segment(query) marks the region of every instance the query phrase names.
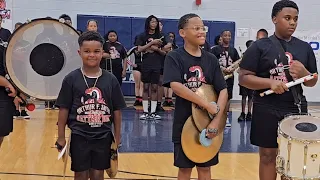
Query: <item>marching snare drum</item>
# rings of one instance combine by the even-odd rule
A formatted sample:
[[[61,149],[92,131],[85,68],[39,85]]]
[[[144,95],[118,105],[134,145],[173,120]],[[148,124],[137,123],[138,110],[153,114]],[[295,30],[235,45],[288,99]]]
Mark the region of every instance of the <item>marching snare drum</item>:
[[[292,115],[285,118],[280,122],[278,130],[278,155],[276,161],[276,168],[278,173],[285,177],[290,178],[296,180],[303,180],[315,178],[320,178],[320,118],[308,115]]]

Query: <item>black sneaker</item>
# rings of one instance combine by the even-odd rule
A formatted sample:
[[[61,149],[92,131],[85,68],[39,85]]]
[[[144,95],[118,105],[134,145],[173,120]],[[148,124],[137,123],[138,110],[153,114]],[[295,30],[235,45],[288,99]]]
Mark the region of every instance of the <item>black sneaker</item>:
[[[17,109],[14,113],[13,118],[16,119],[20,117],[21,115],[20,111],[18,110]]]
[[[165,100],[162,105],[162,106],[167,107],[169,106],[168,103],[169,102]]]
[[[245,113],[243,112],[241,112],[240,117],[239,115],[238,121],[244,121],[246,117]]]
[[[137,99],[133,105],[134,106],[139,106],[139,101]]]
[[[253,120],[252,119],[252,116],[250,112],[248,112],[246,116],[246,120],[249,121]]]
[[[22,110],[21,113],[21,117],[25,119],[30,119],[30,117],[25,110]]]

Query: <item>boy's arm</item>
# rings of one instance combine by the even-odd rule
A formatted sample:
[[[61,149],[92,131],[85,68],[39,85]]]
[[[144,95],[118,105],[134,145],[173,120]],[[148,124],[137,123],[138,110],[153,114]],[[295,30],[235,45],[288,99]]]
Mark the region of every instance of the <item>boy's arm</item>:
[[[121,110],[118,110],[114,111],[114,127],[115,139],[118,146],[120,144],[121,132],[122,116]]]
[[[113,114],[114,132],[114,134],[117,145],[119,145],[120,141],[121,133],[122,115],[121,110],[122,109],[126,107],[126,105],[122,91],[119,83],[117,79],[113,76],[112,77],[112,91],[111,98],[112,96]]]
[[[66,143],[65,136],[65,128],[68,120],[69,112],[72,106],[73,96],[72,87],[70,78],[65,78],[62,83],[62,86],[60,91],[55,105],[59,108],[58,121],[58,138],[57,143],[63,147],[64,147]]]

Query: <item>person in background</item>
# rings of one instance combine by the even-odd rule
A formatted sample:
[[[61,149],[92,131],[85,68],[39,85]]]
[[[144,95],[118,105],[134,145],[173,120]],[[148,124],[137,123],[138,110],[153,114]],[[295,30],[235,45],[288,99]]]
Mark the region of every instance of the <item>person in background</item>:
[[[165,102],[164,100],[163,105],[165,107],[174,107],[174,104],[172,99],[173,93],[172,89],[167,87],[164,87]],[[170,51],[177,49],[179,47],[176,45],[176,41],[175,34],[174,32],[169,32],[168,35],[169,38],[168,41],[171,45],[170,47]]]
[[[87,31],[92,31],[97,32],[98,30],[98,21],[94,19],[89,19],[87,22]]]
[[[252,102],[253,90],[247,89],[249,88],[244,87],[239,84],[239,94],[242,98],[241,105],[242,111],[238,119],[238,121],[245,121],[243,120],[251,121],[252,115]],[[246,47],[249,48],[250,46],[254,41],[252,40],[248,40],[246,43]],[[246,105],[246,99],[247,101],[248,107],[248,111],[246,115],[245,111]],[[248,97],[248,101],[247,99]]]
[[[3,42],[8,42],[10,35],[11,37],[11,32],[7,29],[2,27],[2,19],[3,21],[1,14],[0,17],[0,40],[5,41]]]
[[[143,97],[143,113],[140,119],[143,120],[149,119],[154,120],[158,120],[162,118],[156,112],[158,96],[157,92],[158,90],[158,85],[160,77],[160,74],[162,59],[166,52],[161,49],[167,44],[165,39],[162,35],[160,31],[159,22],[158,18],[152,15],[146,19],[145,24],[145,31],[139,35],[135,45],[138,46],[138,52],[144,52],[142,59],[141,79],[144,84]],[[151,89],[151,100],[150,113],[149,110],[149,97],[150,87]]]
[[[163,80],[163,73],[164,69],[163,71],[165,56],[164,54],[162,57],[161,55],[161,63],[160,76],[158,84],[158,89],[157,94],[158,98],[156,112],[161,112],[165,111],[162,106],[162,101],[164,94],[164,87],[162,86]],[[163,25],[161,21],[159,21],[159,29],[162,37],[167,41],[167,37],[163,31]]]
[[[19,105],[19,109],[15,110],[13,117],[14,119],[21,118],[26,119],[30,119],[30,117],[26,110],[26,107],[21,105],[20,103]],[[21,97],[25,102],[27,99],[26,95],[25,95],[19,91],[18,90],[17,94],[20,98]],[[23,23],[19,22],[17,22],[15,25],[14,33],[22,24],[23,26]]]
[[[256,41],[257,40],[264,38],[267,38],[268,37],[268,33],[267,30],[263,29],[261,29],[257,31]]]
[[[69,25],[72,26],[72,21],[69,15],[65,14],[62,14],[59,18],[59,20],[63,20],[64,23]]]
[[[104,52],[102,61],[100,62],[100,66],[102,69],[111,70],[112,68],[112,74],[114,74],[118,80],[121,87],[122,83],[122,79],[127,76],[126,75],[127,63],[127,52],[125,48],[118,40],[118,36],[116,31],[112,30],[110,30],[104,37],[107,41],[104,43],[103,48]]]
[[[211,49],[211,52],[219,59],[221,70],[226,73],[232,73],[234,72],[230,72],[227,68],[233,64],[236,61],[240,59],[239,55],[236,49],[230,45],[231,37],[231,32],[228,30],[224,30],[221,34],[222,41],[221,45],[218,45]],[[230,100],[232,99],[233,95],[234,76],[232,76],[232,77],[226,80],[228,88],[228,99],[229,99],[227,108],[228,116],[226,124],[226,127],[231,127],[231,124],[229,120]]]
[[[135,91],[136,99],[134,103],[134,106],[142,106],[142,102],[143,86],[143,82],[141,80],[141,76],[142,58],[142,52],[138,52],[138,50],[135,50],[134,54],[135,58],[135,62],[136,63],[132,64],[133,68],[133,75],[135,83]],[[134,43],[135,45],[138,38],[138,36],[136,36],[135,39]]]

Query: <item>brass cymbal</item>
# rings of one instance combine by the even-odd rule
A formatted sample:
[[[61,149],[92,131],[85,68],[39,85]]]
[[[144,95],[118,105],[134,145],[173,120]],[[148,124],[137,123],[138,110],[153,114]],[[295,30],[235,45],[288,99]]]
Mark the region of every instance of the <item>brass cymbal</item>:
[[[199,131],[201,131],[206,128],[211,121],[207,110],[206,109],[202,109],[197,105],[193,103],[192,104],[192,116],[194,120],[194,122]],[[217,102],[218,98],[218,97],[212,85],[205,84],[203,83],[196,91],[195,93],[199,96],[205,101],[210,102]]]
[[[181,140],[181,144],[184,152],[187,157],[192,161],[196,163],[203,163],[207,162],[213,158],[218,152],[222,144],[223,140],[223,131],[219,133],[216,137],[212,139],[212,144],[208,147],[202,146],[200,143],[199,139],[200,133],[194,124],[192,116],[190,116],[185,123],[182,131]]]
[[[118,149],[115,139],[114,140],[111,145],[111,151],[110,168],[105,170],[107,171],[106,172],[110,178],[112,178],[116,177],[118,170]]]

